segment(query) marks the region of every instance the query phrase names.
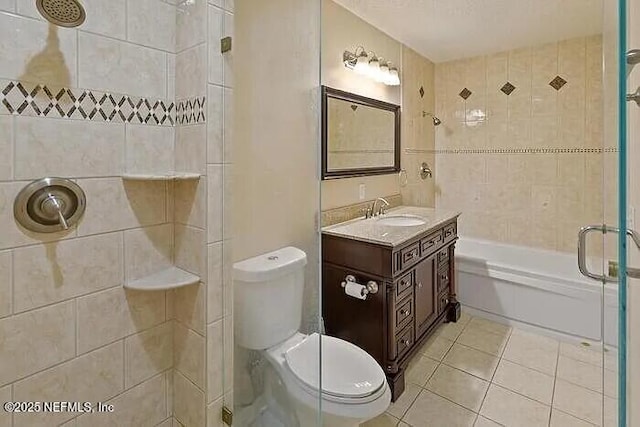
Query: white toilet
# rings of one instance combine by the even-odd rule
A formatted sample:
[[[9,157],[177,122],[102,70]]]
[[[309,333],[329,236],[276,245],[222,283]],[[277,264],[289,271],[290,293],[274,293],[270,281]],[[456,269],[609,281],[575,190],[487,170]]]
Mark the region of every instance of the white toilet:
[[[261,350],[282,380],[295,407],[297,417],[301,427],[317,426],[318,408],[321,401],[323,425],[334,427],[354,427],[383,413],[390,404],[390,392],[383,370],[370,355],[358,347],[341,339],[317,334],[305,335],[297,331],[301,323],[304,270],[307,261],[305,252],[293,247],[287,247],[276,251],[239,262],[234,265],[234,279],[235,339],[239,346],[253,350]],[[319,380],[320,370],[319,363],[321,345],[322,389],[320,393]]]

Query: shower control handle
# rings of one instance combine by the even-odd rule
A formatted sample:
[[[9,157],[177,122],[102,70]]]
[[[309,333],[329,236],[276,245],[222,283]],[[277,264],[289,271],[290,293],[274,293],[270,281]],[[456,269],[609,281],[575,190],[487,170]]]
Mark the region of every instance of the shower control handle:
[[[60,198],[55,195],[49,194],[46,199],[42,203],[42,211],[52,216],[57,216],[61,226],[64,230],[68,230],[69,226],[63,212],[64,210],[64,202]]]

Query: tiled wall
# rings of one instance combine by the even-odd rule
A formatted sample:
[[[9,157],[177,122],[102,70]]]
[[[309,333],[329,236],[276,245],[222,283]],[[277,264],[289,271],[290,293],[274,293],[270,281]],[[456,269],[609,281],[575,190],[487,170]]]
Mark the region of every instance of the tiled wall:
[[[231,379],[222,374],[231,371],[231,326],[224,284],[228,233],[223,233],[224,179],[229,162],[231,82],[231,57],[220,54],[220,37],[232,31],[233,2],[199,0],[187,3],[157,0],[84,1],[88,21],[78,29],[63,29],[49,25],[39,15],[32,1],[0,1],[0,343],[0,400],[73,400],[110,401],[116,412],[102,416],[67,414],[22,416],[0,413],[0,425],[50,425],[72,419],[73,425],[147,425],[179,423],[190,426],[205,425],[208,405],[209,425],[218,425],[224,392],[230,392]],[[38,234],[25,231],[13,220],[13,201],[18,191],[32,179],[54,175],[75,179],[87,194],[87,210],[79,226],[65,233]],[[173,264],[202,277],[202,284],[167,292],[125,292],[122,284]],[[172,169],[202,173],[200,181],[175,183],[122,181],[122,172],[165,172]]]
[[[435,143],[435,128],[432,117],[423,113],[435,114],[435,94],[434,89],[435,65],[429,60],[403,45],[402,64],[402,142],[401,164],[404,170],[400,185],[404,205],[435,207],[435,157],[434,153]],[[427,163],[433,172],[433,177],[425,179],[420,178],[420,167],[423,162]]]
[[[575,251],[578,228],[584,224],[601,222],[603,199],[603,164],[607,171],[614,169],[615,153],[603,153],[602,41],[600,36],[592,36],[440,64],[436,65],[436,111],[444,123],[436,129],[436,190],[438,207],[461,210],[463,214],[460,219],[461,234],[498,241],[563,251]],[[604,151],[614,151],[615,143],[609,142],[604,146]],[[606,203],[615,203],[613,198]]]

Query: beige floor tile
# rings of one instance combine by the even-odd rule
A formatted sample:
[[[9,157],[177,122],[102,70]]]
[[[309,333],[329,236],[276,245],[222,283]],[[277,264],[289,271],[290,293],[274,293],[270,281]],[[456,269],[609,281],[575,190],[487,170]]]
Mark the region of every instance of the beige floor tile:
[[[462,406],[475,412],[479,410],[488,387],[489,383],[467,373],[445,365],[440,365],[426,385],[427,389]]]
[[[474,427],[501,427],[501,425],[489,419],[479,415],[474,425]]]
[[[510,337],[502,358],[539,371],[551,375],[555,375],[556,366],[558,357],[558,351],[559,343],[546,337],[541,336],[524,332],[518,330],[514,330]]]
[[[488,332],[505,336],[510,334],[512,329],[510,326],[479,317],[473,317],[467,326],[467,328],[474,328],[482,330]]]
[[[453,341],[440,337],[432,337],[426,342],[420,351],[422,354],[436,360],[441,361],[452,346],[453,345]]]
[[[406,381],[423,387],[435,371],[438,366],[438,362],[426,356],[422,356],[417,354],[407,368],[405,375]]]
[[[575,360],[601,367],[603,366],[603,355],[602,350],[596,347],[590,347],[568,343],[562,342],[564,343],[560,343],[560,354]]]
[[[593,427],[594,425],[585,421],[581,420],[570,415],[560,411],[556,409],[552,409],[551,419],[550,423],[550,427]]]
[[[604,403],[604,427],[618,427],[618,400],[605,396]]]
[[[618,373],[614,371],[606,370],[604,372],[604,394],[609,397],[618,399]]]
[[[458,338],[457,342],[467,346],[496,356],[500,356],[507,342],[508,337],[503,334],[496,334],[482,330],[482,329],[467,327]]]
[[[386,413],[385,413],[377,417],[362,424],[361,423],[361,427],[393,427],[397,426],[400,420]]]
[[[423,390],[402,420],[410,425],[414,427],[431,427],[435,426],[442,427],[472,427],[476,418],[476,414],[426,390]]]
[[[538,402],[493,384],[492,384],[488,392],[481,409],[480,414],[488,418],[508,427],[547,427],[548,425],[551,408]]]
[[[500,363],[492,382],[512,391],[522,394],[530,398],[551,406],[554,386],[554,377],[508,361],[503,358]]]
[[[455,343],[445,357],[443,363],[461,370],[486,380],[491,380],[499,361],[499,358],[472,348]]]
[[[409,383],[405,385],[405,389],[401,396],[397,400],[391,404],[387,410],[387,413],[393,416],[398,418],[402,418],[414,401],[422,389],[415,385]]]
[[[553,403],[553,407],[558,409],[573,416],[597,425],[602,425],[602,417],[603,395],[579,386],[572,384],[558,378],[556,382]]]
[[[603,391],[603,369],[600,367],[569,358],[564,356],[560,356],[558,362],[557,373],[557,377],[585,388],[602,393]]]
[[[466,324],[459,321],[456,323],[446,323],[440,326],[434,335],[453,341],[455,341],[465,328]]]

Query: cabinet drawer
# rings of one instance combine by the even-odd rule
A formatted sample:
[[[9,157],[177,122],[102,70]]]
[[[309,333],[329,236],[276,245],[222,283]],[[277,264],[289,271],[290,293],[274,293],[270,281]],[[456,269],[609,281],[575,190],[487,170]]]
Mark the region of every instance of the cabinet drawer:
[[[417,242],[403,249],[401,249],[400,254],[401,268],[403,269],[417,262],[420,258],[420,242]]]
[[[444,291],[439,295],[438,304],[438,314],[440,314],[445,310],[449,303],[449,288],[447,287],[445,291]]]
[[[433,234],[432,234],[421,240],[420,245],[421,243],[421,252],[423,256],[427,255],[430,253],[432,253],[440,247],[443,242],[443,234],[441,230]]]
[[[413,289],[413,272],[409,272],[409,273],[403,276],[397,281],[396,286],[396,296],[398,297],[398,301],[402,295],[409,291]]]
[[[409,297],[399,303],[395,311],[395,324],[396,330],[400,330],[409,322],[413,320],[414,304],[413,297]]]
[[[414,343],[414,328],[412,324],[411,324],[396,336],[396,359],[401,358],[406,352],[410,350]]]
[[[453,240],[457,237],[457,225],[455,222],[444,227],[444,232],[443,230],[444,236],[444,241],[447,242]]]
[[[450,281],[449,274],[449,265],[448,263],[439,269],[438,274],[438,292],[441,292],[444,288],[449,286]]]
[[[446,247],[439,251],[437,256],[438,264],[439,266],[443,266],[444,264],[448,264],[449,260],[449,249],[450,248]]]

